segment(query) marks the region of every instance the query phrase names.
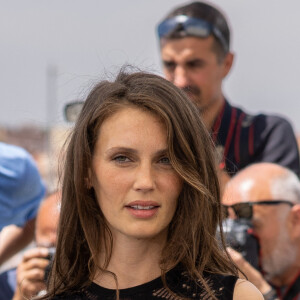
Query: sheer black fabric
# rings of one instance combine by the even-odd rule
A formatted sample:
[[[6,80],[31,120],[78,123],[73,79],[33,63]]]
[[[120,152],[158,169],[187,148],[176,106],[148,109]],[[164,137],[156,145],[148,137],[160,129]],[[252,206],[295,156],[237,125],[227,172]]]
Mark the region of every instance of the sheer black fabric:
[[[157,300],[162,299],[177,300],[185,298],[186,299],[210,299],[205,290],[201,285],[200,282],[195,282],[189,279],[186,273],[181,271],[177,268],[176,268],[167,273],[166,277],[168,286],[172,292],[164,287],[161,278],[154,279],[153,281],[134,287],[125,289],[120,289],[120,300],[139,300],[143,299],[148,300]],[[229,300],[233,298],[234,287],[238,277],[233,276],[215,275],[210,275],[206,274],[205,277],[210,287],[214,292],[217,299],[224,300]],[[106,289],[92,282],[89,287],[82,291],[67,295],[56,296],[53,300],[63,299],[84,300],[116,300],[116,290]]]

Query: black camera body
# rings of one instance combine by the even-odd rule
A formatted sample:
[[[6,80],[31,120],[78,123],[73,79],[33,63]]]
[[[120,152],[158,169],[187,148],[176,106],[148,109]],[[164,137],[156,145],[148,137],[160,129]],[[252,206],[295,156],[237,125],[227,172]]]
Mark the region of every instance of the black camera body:
[[[222,224],[225,240],[226,245],[232,248],[242,254],[242,255],[251,265],[257,269],[259,269],[259,243],[257,238],[251,233],[252,225],[251,220],[240,218],[236,219],[225,219]]]
[[[55,247],[51,247],[49,248],[48,249],[48,254],[47,259],[52,262],[53,261],[56,250],[56,249]]]
[[[56,249],[55,247],[52,247],[48,248],[48,256],[45,258],[49,260],[49,263],[45,269],[45,273],[44,278],[45,282],[47,282],[49,276],[50,270],[52,266]]]

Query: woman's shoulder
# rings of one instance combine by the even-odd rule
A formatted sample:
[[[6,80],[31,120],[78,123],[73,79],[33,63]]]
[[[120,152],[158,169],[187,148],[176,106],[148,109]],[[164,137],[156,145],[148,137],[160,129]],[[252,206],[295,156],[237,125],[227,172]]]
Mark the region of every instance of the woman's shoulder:
[[[233,300],[237,300],[241,299],[246,300],[262,300],[264,299],[260,291],[250,282],[244,279],[238,279],[236,283],[233,296]]]

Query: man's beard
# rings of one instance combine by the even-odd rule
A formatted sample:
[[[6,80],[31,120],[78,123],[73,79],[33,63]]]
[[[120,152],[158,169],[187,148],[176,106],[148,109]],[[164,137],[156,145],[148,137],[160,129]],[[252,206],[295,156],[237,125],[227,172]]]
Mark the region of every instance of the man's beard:
[[[191,100],[199,109],[201,112],[202,107],[201,90],[196,86],[187,86],[183,88],[182,87],[182,91],[184,91]]]
[[[200,113],[201,114],[205,114],[208,109],[214,104],[214,101],[212,101],[205,103],[207,101],[204,101],[203,98],[202,93],[200,88],[196,86],[187,86],[181,89],[187,94],[187,95],[191,100],[197,107]]]
[[[271,254],[266,257],[262,259],[262,268],[266,273],[264,277],[268,281],[272,280],[272,278],[279,277],[284,274],[285,271],[290,267],[294,265],[297,257],[297,251],[296,247],[292,244],[287,232],[286,228],[281,228],[274,248]]]
[[[201,93],[201,90],[196,86],[187,86],[181,89],[189,95],[192,95],[196,97],[200,97]]]

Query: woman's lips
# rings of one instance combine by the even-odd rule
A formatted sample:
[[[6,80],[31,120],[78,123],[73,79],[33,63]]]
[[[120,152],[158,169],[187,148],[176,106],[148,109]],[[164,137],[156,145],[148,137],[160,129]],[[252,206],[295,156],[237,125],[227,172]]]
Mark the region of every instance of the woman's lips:
[[[137,218],[150,218],[154,216],[157,212],[159,208],[160,207],[158,203],[153,201],[135,201],[126,205],[125,207],[129,212],[131,215]]]

